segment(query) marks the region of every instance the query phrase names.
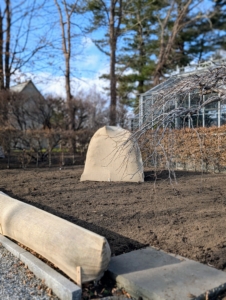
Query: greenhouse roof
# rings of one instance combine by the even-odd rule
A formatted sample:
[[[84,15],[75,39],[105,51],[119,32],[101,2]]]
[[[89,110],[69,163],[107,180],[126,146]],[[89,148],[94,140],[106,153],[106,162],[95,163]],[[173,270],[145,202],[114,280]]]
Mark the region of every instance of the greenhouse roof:
[[[142,96],[146,96],[159,93],[160,91],[169,87],[171,87],[179,82],[184,78],[191,75],[199,74],[205,72],[206,72],[210,69],[214,69],[220,66],[220,64],[225,63],[225,60],[219,60],[215,61],[211,61],[196,65],[193,65],[185,67],[181,70],[186,70],[186,71],[176,74],[171,75],[170,77],[158,85],[149,90],[141,95]],[[196,68],[196,69],[193,68],[197,67]]]

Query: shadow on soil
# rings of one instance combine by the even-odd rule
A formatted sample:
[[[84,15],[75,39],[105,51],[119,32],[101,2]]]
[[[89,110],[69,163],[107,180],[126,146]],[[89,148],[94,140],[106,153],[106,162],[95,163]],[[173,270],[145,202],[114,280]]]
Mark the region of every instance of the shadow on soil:
[[[152,171],[144,171],[144,179],[145,181],[149,181],[164,180],[169,179],[170,176],[173,180],[174,179],[174,175],[172,172],[170,175],[168,170],[163,170],[161,171],[156,171],[158,172]],[[200,172],[190,171],[176,170],[175,173],[175,178],[179,178],[184,177],[184,178],[194,176],[205,174],[208,174],[205,172]]]
[[[112,256],[119,255],[119,254],[126,253],[149,246],[149,244],[144,244],[132,239],[126,237],[114,232],[107,229],[85,221],[69,215],[63,213],[48,206],[26,200],[13,194],[13,193],[8,191],[4,189],[1,191],[13,198],[21,201],[28,204],[36,207],[47,212],[64,219],[70,222],[89,230],[105,237],[107,240],[110,246],[112,254]]]

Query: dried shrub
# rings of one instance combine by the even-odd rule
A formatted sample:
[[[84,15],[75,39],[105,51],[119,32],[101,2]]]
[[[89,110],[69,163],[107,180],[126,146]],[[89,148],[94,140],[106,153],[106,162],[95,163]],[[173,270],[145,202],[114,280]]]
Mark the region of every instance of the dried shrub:
[[[201,128],[192,129],[186,128],[178,130],[174,129],[168,129],[159,131],[157,136],[155,130],[148,130],[139,140],[139,142],[143,158],[146,165],[160,169],[179,168],[192,169],[196,170],[215,171],[222,171],[226,169],[226,125],[219,128],[215,127],[207,128],[199,127]]]

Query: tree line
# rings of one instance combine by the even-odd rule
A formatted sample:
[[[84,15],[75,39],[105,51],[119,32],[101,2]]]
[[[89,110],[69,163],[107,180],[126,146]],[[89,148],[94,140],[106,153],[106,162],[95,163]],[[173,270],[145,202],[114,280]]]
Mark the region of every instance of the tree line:
[[[225,0],[219,0],[158,0],[50,0],[22,0],[15,2],[5,0],[0,3],[0,90],[8,90],[13,77],[20,73],[43,69],[52,67],[61,70],[65,79],[66,105],[69,130],[76,131],[76,118],[74,101],[75,97],[71,90],[71,77],[80,77],[76,72],[76,58],[82,50],[83,36],[89,36],[101,52],[109,58],[109,72],[103,75],[109,82],[108,94],[110,103],[106,122],[111,125],[115,125],[119,123],[117,111],[120,105],[125,109],[130,106],[137,107],[139,95],[154,86],[162,82],[169,73],[177,66],[184,66],[193,61],[200,62],[211,56],[217,57],[221,54],[220,50],[225,50],[225,15]]]
[[[32,96],[28,93],[21,93],[4,90],[0,92],[0,148],[4,153],[8,160],[7,165],[9,167],[13,156],[17,157],[17,161],[16,165],[18,165],[18,158],[20,158],[22,167],[26,165],[25,161],[38,165],[47,161],[50,167],[52,163],[52,153],[55,151],[64,156],[64,152],[72,158],[69,164],[74,164],[76,155],[80,155],[82,160],[86,153],[90,140],[97,129],[109,123],[109,117],[107,101],[97,90],[93,89],[87,93],[81,92],[71,98],[70,109],[67,104],[64,98],[48,96],[44,98],[41,94]],[[128,126],[128,121],[124,110],[117,110],[118,120],[122,127]],[[73,110],[74,128],[72,130],[70,125],[71,109]],[[60,164],[64,164],[64,159],[60,156]]]

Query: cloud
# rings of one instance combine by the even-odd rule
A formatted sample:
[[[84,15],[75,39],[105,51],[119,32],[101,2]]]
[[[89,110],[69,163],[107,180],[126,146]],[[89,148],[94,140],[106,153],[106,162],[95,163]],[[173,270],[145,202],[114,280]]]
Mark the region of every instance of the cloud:
[[[57,96],[65,98],[66,97],[65,84],[65,80],[64,76],[54,76],[47,72],[41,72],[34,74],[28,74],[28,73],[24,76],[20,75],[20,82],[23,82],[31,78],[35,84],[40,91],[44,95],[50,95]],[[73,77],[71,79],[71,91],[72,95],[76,95],[79,91],[88,92],[93,89],[102,94],[107,96],[107,94],[103,89],[109,87],[109,81],[104,80],[99,78],[100,75],[107,72],[106,68],[98,71],[96,75],[93,78],[83,77],[80,79]]]
[[[71,91],[72,95],[76,95],[79,91],[88,92],[93,89],[107,97],[107,92],[103,89],[109,88],[109,82],[110,81],[98,78],[103,74],[109,73],[109,65],[107,61],[102,58],[101,62],[98,55],[95,54],[88,56],[85,62],[80,61],[78,67],[82,71],[78,73],[80,78],[77,78],[71,75]],[[11,85],[13,85],[24,82],[31,79],[43,95],[51,95],[66,98],[65,83],[65,79],[63,75],[53,74],[47,71],[33,73],[29,72],[24,73],[18,72],[12,77],[12,81]]]
[[[87,50],[89,50],[91,48],[95,47],[95,45],[92,40],[91,38],[87,37],[83,37],[81,42],[82,42],[83,47]]]

